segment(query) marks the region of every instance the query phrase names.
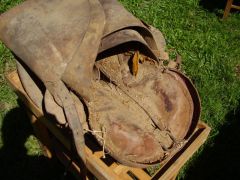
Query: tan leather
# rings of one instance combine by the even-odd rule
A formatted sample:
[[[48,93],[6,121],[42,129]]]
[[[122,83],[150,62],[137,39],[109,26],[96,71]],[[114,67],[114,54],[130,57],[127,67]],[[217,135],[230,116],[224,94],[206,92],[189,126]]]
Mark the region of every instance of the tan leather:
[[[144,167],[161,162],[180,149],[178,145],[185,141],[192,133],[197,123],[200,113],[200,102],[198,94],[190,80],[178,70],[162,66],[162,59],[168,60],[168,54],[165,50],[166,43],[160,31],[136,18],[130,13],[116,0],[28,0],[0,16],[0,38],[19,58],[18,70],[25,89],[36,105],[44,109],[56,119],[59,124],[68,125],[72,131],[74,143],[79,156],[85,162],[84,141],[84,133],[91,131],[101,145],[116,159],[124,164],[136,167]],[[141,56],[146,57],[145,62],[135,62],[138,67],[138,74],[132,75],[132,56],[126,54],[140,52]]]

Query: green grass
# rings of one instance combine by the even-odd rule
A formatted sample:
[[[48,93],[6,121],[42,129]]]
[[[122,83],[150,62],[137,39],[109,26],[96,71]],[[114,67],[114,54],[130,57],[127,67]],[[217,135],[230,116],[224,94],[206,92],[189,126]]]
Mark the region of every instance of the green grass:
[[[233,149],[238,147],[240,139],[236,132],[239,132],[239,122],[240,82],[240,78],[236,73],[236,66],[240,64],[240,13],[232,13],[229,18],[223,21],[216,15],[223,13],[222,9],[217,8],[217,2],[215,11],[206,9],[199,5],[199,1],[205,8],[204,1],[194,0],[163,0],[159,1],[153,0],[120,0],[126,8],[138,17],[161,30],[166,38],[169,49],[173,49],[181,55],[183,60],[183,70],[194,82],[198,90],[202,100],[202,119],[212,127],[212,131],[209,137],[208,142],[191,160],[183,169],[180,173],[179,179],[196,179],[196,174],[199,179],[210,177],[219,177],[215,173],[222,175],[228,174],[224,177],[231,177],[231,170],[227,168],[223,161],[222,156],[227,155],[231,157],[231,153],[236,154],[235,159],[229,162],[238,161],[237,154]],[[11,110],[18,107],[16,97],[7,85],[5,80],[3,74],[14,67],[13,59],[8,50],[1,43],[0,45],[0,122],[0,126],[8,114]],[[29,154],[39,156],[38,146],[32,137],[25,143]],[[20,2],[19,0],[0,0],[0,12],[3,12]],[[4,144],[0,139],[0,149]],[[231,164],[228,166],[235,167],[236,164]],[[237,171],[238,179],[240,177]],[[235,147],[227,149],[231,146]],[[220,151],[223,151],[221,155]],[[202,173],[207,172],[207,174]]]

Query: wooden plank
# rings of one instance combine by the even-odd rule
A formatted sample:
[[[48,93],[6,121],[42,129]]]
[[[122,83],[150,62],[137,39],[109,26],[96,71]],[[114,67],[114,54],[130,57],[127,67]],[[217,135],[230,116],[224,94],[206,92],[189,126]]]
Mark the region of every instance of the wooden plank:
[[[223,19],[225,19],[229,14],[231,10],[231,9],[235,9],[240,10],[240,6],[239,5],[235,5],[233,4],[233,0],[227,0],[227,2],[224,12]]]
[[[224,19],[228,16],[232,6],[233,0],[227,0],[227,2],[224,12],[223,19]]]
[[[129,180],[133,180],[132,179],[128,174],[127,176],[127,170],[128,172],[129,168],[123,165],[121,165],[119,164],[116,168],[115,167],[113,171],[117,174],[123,179]]]
[[[116,180],[114,179],[119,180],[121,179],[121,178],[109,168],[107,168],[109,167],[105,165],[101,159],[99,159],[96,157],[92,155],[88,155],[87,158],[86,167],[87,165],[87,167],[91,172],[93,174],[98,178],[101,179],[112,180],[110,179]]]
[[[99,159],[103,157],[103,151],[96,151],[95,153],[94,151],[94,156],[98,157]]]
[[[189,148],[184,151],[181,155],[168,169],[162,176],[162,178],[166,178],[167,179],[173,176],[171,175],[175,173],[178,173],[181,168],[192,156],[200,147],[206,140],[210,131],[210,128],[207,128],[202,131],[202,132],[196,139],[189,147]]]
[[[86,165],[88,169],[94,175],[99,179],[121,179],[112,172],[107,172],[110,170],[96,155],[95,157],[89,149],[87,149],[86,153],[88,157],[87,158],[87,163]],[[81,170],[74,160],[73,162],[71,156],[73,155],[69,155],[68,151],[66,151],[65,147],[61,144],[55,140],[54,142],[55,150],[57,156],[62,163],[67,167],[70,172],[72,172],[77,179],[81,179],[81,177],[79,175],[81,174]],[[88,174],[88,178],[92,180],[91,175],[89,178],[89,172]]]
[[[200,147],[206,140],[210,132],[211,128],[206,125],[205,123],[201,122],[198,125],[197,129],[194,134],[193,134],[184,148],[178,153],[169,161],[165,164],[165,168],[161,168],[159,172],[155,175],[153,179],[158,179],[160,176],[161,178],[162,179],[171,179],[178,173],[181,168],[192,156]]]
[[[133,179],[126,173],[129,171],[133,173],[134,175],[140,179],[144,179],[144,180],[146,179],[147,180],[152,178],[143,170],[139,168],[135,168],[129,167],[122,165],[120,165],[114,162],[114,163],[111,164],[110,167],[114,171],[119,175],[121,176],[119,177],[125,177],[127,179]]]
[[[152,179],[150,178],[152,177],[148,175],[144,170],[137,168],[130,168],[130,171],[135,175],[141,179],[148,180]]]
[[[240,6],[234,5],[232,5],[231,8],[235,9],[240,10]]]
[[[110,167],[112,170],[116,168],[119,164],[118,164],[114,162],[114,163],[111,164]]]
[[[133,178],[126,173],[122,173],[124,174],[121,174],[118,176],[125,180],[133,180]],[[141,179],[142,179],[142,178],[141,177]]]
[[[28,111],[27,113],[29,118],[30,118],[31,123],[35,134],[37,138],[41,140],[41,145],[40,145],[43,151],[44,156],[49,157],[47,158],[52,158],[52,152],[51,154],[52,145],[48,130],[41,122],[37,120],[36,116],[32,114],[32,113]]]
[[[115,167],[113,171],[117,174],[119,175],[125,173],[129,170],[129,167],[127,167],[123,165],[119,164],[116,168]]]
[[[65,166],[66,170],[66,171],[70,172],[74,175],[76,179],[80,179],[79,173],[80,175],[81,173],[79,166],[74,162],[72,162],[71,158],[65,153],[62,147],[62,145],[55,140],[53,140],[55,148],[54,147],[54,152],[57,157],[64,166]]]

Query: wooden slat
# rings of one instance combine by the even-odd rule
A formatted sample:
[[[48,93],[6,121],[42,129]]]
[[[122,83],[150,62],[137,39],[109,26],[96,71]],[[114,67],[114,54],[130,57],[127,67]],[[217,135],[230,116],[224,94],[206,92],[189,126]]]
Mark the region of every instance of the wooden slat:
[[[79,173],[80,174],[81,172],[79,166],[74,162],[72,162],[71,158],[65,153],[63,148],[62,145],[55,140],[53,140],[54,142],[55,150],[54,152],[57,157],[60,161],[66,168],[67,171],[72,173],[75,177],[76,179],[80,179]]]
[[[180,171],[178,170],[182,169],[181,168],[187,161],[199,148],[206,140],[210,131],[210,128],[207,128],[202,131],[202,132],[198,137],[189,147],[189,148],[184,151],[181,155],[168,169],[162,176],[163,179],[165,177],[167,179],[169,178],[167,177],[172,177],[172,173],[173,174]]]
[[[191,137],[189,141],[186,145],[187,147],[184,148],[171,159],[171,161],[167,162],[165,165],[165,171],[162,167],[160,170],[154,177],[153,179],[158,179],[156,178],[161,177],[161,179],[171,179],[178,173],[181,168],[192,156],[200,147],[206,140],[210,132],[211,128],[206,125],[205,123],[201,122],[198,125],[197,129],[193,135]]]
[[[129,167],[122,165],[118,164],[120,165],[116,166],[113,171],[117,174],[123,179],[128,180],[132,180],[132,178],[126,173],[129,171]]]
[[[112,170],[116,168],[119,164],[118,164],[114,162],[114,163],[111,164],[110,167]]]
[[[36,116],[32,114],[32,113],[28,111],[27,113],[29,117],[35,134],[38,139],[41,139],[41,148],[43,149],[43,153],[46,157],[51,158],[52,158],[52,154],[51,151],[52,147],[51,142],[49,135],[48,129],[39,121],[37,120]]]
[[[233,5],[230,7],[238,10],[240,10],[240,6],[234,5]]]
[[[103,151],[96,151],[95,153],[94,151],[94,156],[98,157],[99,159],[103,157]]]
[[[234,0],[227,0],[227,2],[224,12],[223,19],[224,19],[228,16],[231,9],[231,8],[233,1]]]
[[[126,173],[129,169],[130,168],[123,165],[121,165],[119,164],[115,169],[114,167],[114,172],[119,175],[123,173]]]
[[[133,174],[142,179],[146,180],[150,180],[151,178],[152,177],[148,175],[144,170],[137,168],[130,168],[130,170]]]
[[[102,160],[92,155],[88,155],[90,156],[87,156],[87,161],[86,165],[87,167],[91,172],[93,174],[98,178],[100,179],[113,180],[120,180],[121,178],[109,168],[104,164]]]
[[[227,0],[227,2],[224,12],[223,19],[225,19],[229,14],[231,9],[235,9],[240,10],[240,6],[235,5],[233,4],[233,0]]]

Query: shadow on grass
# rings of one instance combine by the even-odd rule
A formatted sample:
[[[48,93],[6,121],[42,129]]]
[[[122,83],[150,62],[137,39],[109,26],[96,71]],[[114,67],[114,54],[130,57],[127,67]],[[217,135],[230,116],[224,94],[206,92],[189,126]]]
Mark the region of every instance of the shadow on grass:
[[[222,17],[223,15],[223,13],[222,13],[225,9],[227,2],[227,0],[200,0],[199,5],[202,6],[202,7],[210,12],[214,12],[217,16]],[[233,3],[235,5],[240,5],[240,0],[234,0]],[[233,9],[231,9],[231,12],[238,12],[237,10]],[[220,14],[219,10],[223,10],[222,11]]]
[[[199,5],[203,7],[205,9],[206,9],[211,12],[215,12],[215,11],[220,9],[224,10],[227,2],[227,0],[200,0],[200,1]]]
[[[24,108],[20,103],[20,107],[15,108],[9,111],[4,118],[1,130],[3,143],[4,144],[0,151],[0,179],[3,180],[17,179],[18,180],[24,179],[25,180],[53,180],[66,179],[63,175],[64,169],[57,160],[51,160],[42,155],[31,156],[27,155],[27,150],[24,145],[28,137],[33,134],[33,131]]]
[[[214,141],[214,145],[205,149],[199,158],[187,173],[187,179],[240,179],[240,101],[239,105],[236,111],[229,112],[226,117],[227,123],[220,129],[219,134]]]

